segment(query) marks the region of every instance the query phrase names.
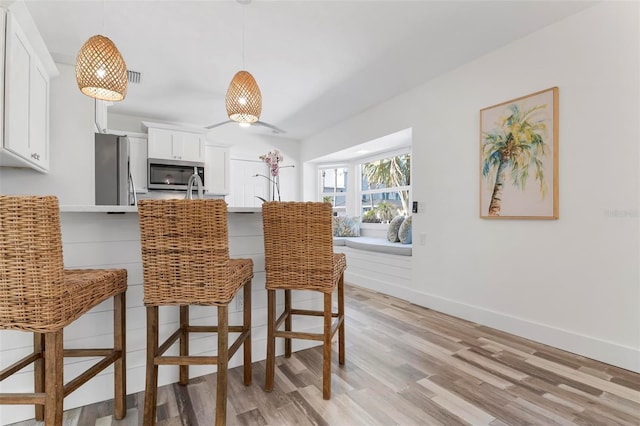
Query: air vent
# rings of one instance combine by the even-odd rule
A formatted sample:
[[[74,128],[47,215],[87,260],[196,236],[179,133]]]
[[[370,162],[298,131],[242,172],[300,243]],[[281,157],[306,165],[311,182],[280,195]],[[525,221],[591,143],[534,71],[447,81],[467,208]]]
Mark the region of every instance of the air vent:
[[[140,84],[141,82],[142,76],[141,72],[134,71],[130,70],[127,70],[128,78],[128,82],[132,84]]]

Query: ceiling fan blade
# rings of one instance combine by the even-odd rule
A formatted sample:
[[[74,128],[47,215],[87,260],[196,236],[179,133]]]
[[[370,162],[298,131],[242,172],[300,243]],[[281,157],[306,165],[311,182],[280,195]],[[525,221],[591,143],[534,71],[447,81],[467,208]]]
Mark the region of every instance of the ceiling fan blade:
[[[275,133],[277,134],[286,133],[286,131],[275,126],[261,121],[258,121],[252,124],[260,125],[266,127],[270,129]]]
[[[205,127],[205,129],[212,129],[223,125],[229,123],[234,122],[231,120],[228,120],[215,124],[210,125]]]
[[[273,133],[277,134],[281,134],[286,133],[286,131],[268,123],[262,122],[263,121],[258,121],[254,123],[251,124],[262,126],[271,129]],[[235,121],[231,120],[227,120],[222,122],[214,124],[207,126],[205,126],[205,129],[211,129],[230,123],[235,123]]]

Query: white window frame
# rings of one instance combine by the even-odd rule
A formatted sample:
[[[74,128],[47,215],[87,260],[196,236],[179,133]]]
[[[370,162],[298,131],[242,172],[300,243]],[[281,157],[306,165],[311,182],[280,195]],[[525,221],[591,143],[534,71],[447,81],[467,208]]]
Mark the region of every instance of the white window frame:
[[[411,185],[407,185],[398,187],[380,188],[366,190],[362,190],[362,166],[363,164],[378,160],[407,154],[413,157],[411,148],[409,147],[402,149],[383,152],[378,153],[375,155],[358,159],[354,161],[353,165],[357,179],[357,188],[355,191],[357,199],[355,215],[362,216],[363,208],[362,197],[366,194],[375,194],[400,191],[405,190],[409,190],[409,198],[407,208],[411,209],[413,193]],[[362,223],[363,226],[376,228],[389,226],[385,223]],[[411,214],[411,211],[407,211],[407,215]],[[412,180],[410,175],[410,177],[410,183]]]
[[[319,201],[324,201],[324,196],[331,196],[335,198],[337,196],[345,197],[345,208],[333,206],[333,212],[342,212],[345,214],[349,214],[349,195],[353,193],[350,189],[353,183],[348,180],[345,182],[346,190],[343,192],[325,192],[322,183],[322,178],[320,174],[323,170],[338,169],[347,169],[347,177],[352,176],[353,170],[350,163],[339,163],[337,164],[322,164],[318,165],[317,170],[318,183]]]
[[[318,182],[317,186],[318,190],[318,200],[322,202],[324,195],[334,195],[322,191],[322,184],[320,174],[322,169],[346,168],[348,172],[347,191],[338,195],[346,195],[346,214],[352,216],[362,216],[362,194],[361,183],[362,179],[361,172],[361,164],[384,158],[407,154],[412,155],[412,150],[410,146],[404,148],[381,152],[371,156],[355,158],[347,162],[317,164],[316,170]],[[369,190],[368,191],[379,193],[385,192],[408,189],[410,196],[408,208],[410,208],[413,195],[411,185],[407,186]],[[388,226],[388,224],[369,223],[361,223],[362,227],[382,228]]]

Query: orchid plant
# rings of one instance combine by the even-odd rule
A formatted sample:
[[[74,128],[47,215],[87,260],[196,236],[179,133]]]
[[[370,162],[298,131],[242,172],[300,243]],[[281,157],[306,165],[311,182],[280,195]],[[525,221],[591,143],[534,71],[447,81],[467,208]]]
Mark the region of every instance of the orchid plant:
[[[271,189],[272,201],[276,201],[276,193],[277,195],[277,200],[281,201],[279,180],[281,168],[290,167],[294,167],[293,165],[289,166],[282,166],[278,165],[284,160],[284,157],[278,149],[274,149],[266,154],[259,156],[260,159],[269,165],[269,176],[257,174],[254,176],[261,176],[267,179],[271,184]],[[259,197],[263,201],[267,201]]]
[[[279,177],[279,163],[283,161],[284,157],[277,148],[268,153],[258,157],[270,166],[270,173],[273,178]]]

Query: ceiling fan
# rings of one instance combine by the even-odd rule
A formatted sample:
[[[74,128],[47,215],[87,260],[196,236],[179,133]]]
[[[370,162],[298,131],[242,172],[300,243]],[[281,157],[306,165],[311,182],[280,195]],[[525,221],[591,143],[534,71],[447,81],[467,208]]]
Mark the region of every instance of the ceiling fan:
[[[238,123],[242,127],[248,127],[251,125],[256,125],[265,127],[271,130],[275,134],[281,134],[286,133],[286,131],[271,124],[261,121],[257,121],[251,124],[247,123]],[[211,129],[230,123],[237,123],[236,121],[232,120],[227,120],[222,122],[210,125],[205,127],[205,129]]]

